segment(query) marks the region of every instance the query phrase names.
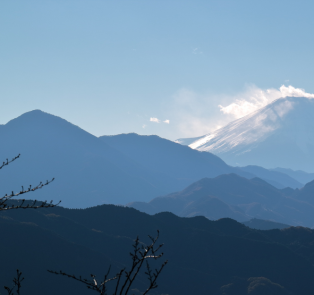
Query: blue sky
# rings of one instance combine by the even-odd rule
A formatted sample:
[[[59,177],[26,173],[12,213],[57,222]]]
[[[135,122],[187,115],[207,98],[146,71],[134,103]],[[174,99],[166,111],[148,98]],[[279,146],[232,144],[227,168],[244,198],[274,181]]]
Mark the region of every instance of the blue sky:
[[[313,57],[314,1],[222,1],[184,1],[158,1],[52,0],[0,1],[0,79],[1,125],[29,110],[39,109],[62,117],[97,136],[111,134],[134,132],[141,134],[156,134],[169,139],[203,135],[235,118],[234,114],[222,113],[222,108],[242,99],[253,101],[256,93],[268,93],[267,89],[277,90],[283,85],[301,88],[310,93],[314,93],[314,61]],[[162,121],[169,120],[169,124]]]

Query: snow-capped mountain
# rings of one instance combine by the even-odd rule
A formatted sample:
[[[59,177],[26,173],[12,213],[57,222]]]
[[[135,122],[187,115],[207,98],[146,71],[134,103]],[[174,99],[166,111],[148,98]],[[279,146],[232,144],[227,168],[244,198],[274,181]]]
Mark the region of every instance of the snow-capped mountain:
[[[210,134],[205,135],[197,138],[191,143],[191,139],[186,140],[191,148],[216,154],[229,164],[238,166],[253,165],[259,165],[268,168],[280,167],[305,170],[310,172],[314,172],[314,99],[302,97],[288,97],[278,99],[264,107],[244,117],[234,121]],[[178,139],[178,143],[185,144],[185,139]]]

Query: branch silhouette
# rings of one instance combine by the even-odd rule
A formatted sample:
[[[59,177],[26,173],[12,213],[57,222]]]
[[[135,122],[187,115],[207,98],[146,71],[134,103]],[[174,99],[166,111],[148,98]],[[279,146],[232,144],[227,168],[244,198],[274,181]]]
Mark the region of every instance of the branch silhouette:
[[[16,294],[19,295],[20,295],[21,283],[24,279],[23,277],[22,279],[22,272],[20,272],[17,268],[17,274],[16,276],[13,280],[13,286],[14,287],[10,288],[6,286],[4,287],[7,292],[8,295],[14,295],[14,292],[16,288]]]
[[[7,158],[5,163],[4,161],[3,163],[0,167],[1,170],[3,167],[8,165],[20,157],[20,153],[19,155],[15,157],[11,160],[9,161]]]
[[[50,270],[48,272],[59,275],[65,276],[80,282],[87,286],[87,288],[97,292],[99,295],[107,295],[108,290],[108,283],[115,281],[116,283],[113,289],[114,290],[113,295],[125,295],[130,293],[130,289],[144,264],[146,261],[146,269],[145,274],[148,278],[149,284],[143,295],[147,295],[149,291],[158,287],[157,280],[160,274],[168,261],[164,261],[160,267],[153,272],[148,262],[149,259],[157,260],[163,256],[163,253],[157,254],[163,245],[163,244],[156,246],[156,244],[159,238],[159,229],[155,238],[149,236],[151,244],[147,246],[140,242],[139,237],[136,238],[133,245],[134,250],[130,254],[132,260],[132,264],[130,270],[122,269],[113,277],[109,277],[111,266],[110,266],[102,281],[98,281],[95,275],[91,274],[91,279],[85,279],[80,276],[70,275],[60,270],[59,272]],[[41,202],[36,200],[31,202],[32,203],[25,204],[25,199],[22,199],[20,204],[16,205],[8,204],[11,199],[20,195],[38,190],[50,184],[54,179],[54,178],[44,183],[40,182],[37,186],[33,187],[30,185],[27,190],[22,186],[22,190],[16,193],[12,192],[0,198],[0,213],[3,211],[15,209],[29,209],[48,208],[57,206],[61,201],[54,205],[52,200],[49,204],[47,201]],[[8,295],[20,295],[21,283],[24,279],[21,272],[17,269],[17,274],[13,281],[13,288],[4,287]],[[7,159],[0,167],[0,169],[8,165],[20,157],[20,154],[10,161]]]
[[[11,194],[7,194],[4,196],[0,198],[0,212],[5,210],[18,209],[26,209],[33,208],[31,209],[46,208],[55,207],[61,203],[61,201],[60,200],[57,204],[53,204],[53,200],[48,203],[47,201],[40,201],[35,200],[30,204],[24,205],[25,203],[25,199],[21,199],[21,204],[17,205],[10,205],[9,206],[8,201],[14,197],[16,197],[26,193],[33,192],[44,187],[51,183],[54,179],[54,178],[49,181],[47,179],[46,183],[44,183],[40,182],[37,186],[34,187],[33,188],[31,184],[25,191],[23,185],[21,190],[17,193],[11,192]],[[20,153],[19,155],[15,157],[10,161],[6,160],[0,167],[1,170],[3,167],[8,165],[20,157]]]
[[[98,281],[95,275],[91,274],[91,279],[87,279],[68,274],[60,270],[59,272],[50,270],[48,272],[58,275],[65,276],[85,284],[87,288],[95,291],[101,295],[107,295],[108,289],[107,284],[112,281],[116,281],[113,295],[124,295],[129,294],[130,289],[139,273],[145,261],[146,261],[146,274],[149,280],[149,284],[143,295],[147,295],[149,291],[158,287],[157,280],[160,274],[168,261],[163,262],[159,269],[152,271],[148,262],[148,259],[152,259],[156,260],[162,257],[163,253],[157,253],[164,244],[161,244],[155,248],[155,246],[159,238],[159,229],[155,238],[149,237],[152,241],[150,245],[146,246],[140,243],[138,236],[135,240],[133,246],[134,250],[129,254],[132,258],[132,265],[129,271],[125,268],[121,269],[115,276],[109,278],[110,266],[102,281]]]

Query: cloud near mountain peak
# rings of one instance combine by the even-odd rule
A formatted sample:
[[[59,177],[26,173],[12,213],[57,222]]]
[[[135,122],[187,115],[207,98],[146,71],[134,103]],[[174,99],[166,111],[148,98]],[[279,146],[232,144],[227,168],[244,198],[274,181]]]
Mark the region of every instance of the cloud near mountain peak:
[[[260,89],[255,86],[251,86],[246,92],[236,96],[235,101],[226,106],[219,105],[220,110],[223,114],[231,115],[236,119],[240,118],[260,108],[265,106],[275,100],[280,98],[289,97],[305,97],[310,99],[314,98],[314,94],[306,93],[304,89],[294,87],[290,85],[288,86],[282,85],[279,90],[273,88],[265,90]]]

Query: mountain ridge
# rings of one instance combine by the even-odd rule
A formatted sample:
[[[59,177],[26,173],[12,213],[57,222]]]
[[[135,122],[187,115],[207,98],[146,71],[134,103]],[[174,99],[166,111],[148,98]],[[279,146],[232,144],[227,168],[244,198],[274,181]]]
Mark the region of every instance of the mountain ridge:
[[[22,270],[25,278],[24,290],[31,290],[34,295],[42,294],[44,289],[46,295],[69,293],[89,294],[85,287],[66,278],[49,274],[46,269],[61,270],[80,276],[87,277],[91,272],[101,277],[107,272],[110,262],[114,271],[118,268],[130,265],[130,252],[135,237],[139,235],[141,241],[145,243],[149,242],[148,234],[154,236],[158,228],[160,232],[160,241],[163,245],[164,258],[170,261],[158,279],[158,294],[181,295],[211,293],[220,295],[220,288],[232,282],[235,276],[247,280],[251,278],[263,277],[282,286],[294,295],[309,295],[314,287],[312,278],[314,274],[313,262],[314,244],[314,235],[313,230],[297,227],[292,227],[282,230],[272,230],[264,231],[251,229],[229,218],[211,221],[203,217],[181,218],[169,213],[161,213],[151,216],[131,208],[112,205],[102,205],[86,209],[66,209],[61,207],[33,210],[13,210],[0,213],[0,236],[7,236],[6,243],[0,243],[0,251],[7,254],[2,257],[2,267],[6,270],[1,278],[5,283],[10,281],[17,267]],[[142,277],[135,283],[141,291],[146,278]],[[182,284],[182,280],[192,281],[193,284]],[[27,239],[27,243],[21,243],[24,237],[35,237]],[[299,269],[296,273],[290,269]],[[13,238],[18,232],[18,239]],[[79,254],[79,260],[74,259]],[[269,289],[264,290],[268,295]],[[47,289],[47,284],[52,286]]]
[[[287,97],[277,99],[266,106],[254,112],[232,122],[210,134],[205,135],[188,145],[196,150],[211,152],[219,156],[229,164],[235,166],[258,165],[269,169],[277,167],[288,168],[296,170],[313,171],[314,159],[310,152],[314,146],[314,120],[312,115],[314,111],[314,100],[306,97]]]
[[[190,184],[204,177],[215,177],[220,174],[233,172],[248,178],[254,178],[254,174],[228,165],[218,157],[206,152],[200,152],[156,136],[146,136],[130,135],[99,138],[91,134],[63,119],[46,113],[39,110],[35,110],[24,114],[10,121],[0,128],[0,135],[4,144],[0,146],[0,152],[4,159],[21,154],[19,159],[1,171],[1,175],[3,183],[0,189],[0,194],[5,194],[12,191],[19,191],[21,186],[35,185],[40,181],[55,178],[49,190],[42,190],[34,193],[34,198],[41,200],[63,200],[63,206],[74,208],[83,208],[106,203],[119,204],[123,205],[133,201],[148,201],[158,196],[181,190]],[[272,175],[280,172],[267,172],[270,176],[269,181],[278,182]],[[293,183],[286,175],[286,184]],[[125,144],[120,144],[121,139]],[[278,186],[283,187],[279,182]]]
[[[314,191],[314,181],[303,188],[289,191],[277,189],[265,181],[259,178],[246,179],[235,174],[219,175],[215,178],[204,178],[194,183],[181,191],[152,199],[149,203],[138,202],[134,202],[127,205],[149,214],[155,214],[159,212],[168,211],[183,217],[199,216],[202,215],[209,219],[214,220],[225,217],[232,218],[240,222],[246,222],[253,218],[268,220],[283,224],[290,224],[296,226],[301,226],[314,227],[314,199],[310,197]]]
[[[185,182],[185,186],[204,177],[215,177],[221,174],[234,173],[249,179],[256,176],[264,179],[278,188],[283,188],[289,186],[293,188],[300,188],[304,185],[297,181],[290,176],[278,171],[270,171],[261,167],[255,167],[254,171],[249,171],[251,167],[232,167],[228,165],[216,156],[210,153],[203,152],[195,153],[192,149],[184,148],[179,145],[168,140],[163,139],[155,135],[145,136],[141,136],[134,133],[122,134],[111,136],[100,136],[101,139],[130,158],[146,167],[154,167],[155,171],[167,173],[170,176],[175,176],[181,179],[188,179],[191,183]],[[209,171],[207,163],[210,161],[216,165],[214,171]],[[219,163],[222,164],[219,171],[216,168]]]

